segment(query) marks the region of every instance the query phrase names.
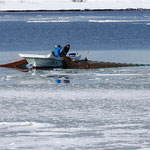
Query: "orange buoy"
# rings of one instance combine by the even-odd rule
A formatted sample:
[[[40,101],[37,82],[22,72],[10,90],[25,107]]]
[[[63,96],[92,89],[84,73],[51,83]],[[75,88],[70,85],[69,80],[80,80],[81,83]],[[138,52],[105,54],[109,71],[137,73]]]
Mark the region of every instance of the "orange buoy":
[[[84,57],[85,60],[87,60],[87,57]]]
[[[86,53],[89,53],[89,51],[86,51]]]

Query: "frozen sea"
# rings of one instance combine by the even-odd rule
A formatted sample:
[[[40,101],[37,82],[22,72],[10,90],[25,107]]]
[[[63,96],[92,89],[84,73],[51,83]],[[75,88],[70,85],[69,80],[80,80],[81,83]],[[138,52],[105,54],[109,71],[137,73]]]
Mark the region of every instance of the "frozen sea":
[[[144,67],[135,67],[113,68],[86,70],[57,69],[49,70],[20,70],[4,68],[0,68],[0,150],[96,150],[150,150],[150,66]],[[101,12],[66,12],[32,13],[0,13],[0,64],[16,61],[20,59],[17,53],[35,53],[46,54],[53,50],[55,44],[71,44],[71,48],[70,52],[77,52],[87,57],[92,60],[110,62],[150,64],[150,11],[130,11],[126,12],[122,11],[103,11]],[[85,50],[89,50],[87,55]]]

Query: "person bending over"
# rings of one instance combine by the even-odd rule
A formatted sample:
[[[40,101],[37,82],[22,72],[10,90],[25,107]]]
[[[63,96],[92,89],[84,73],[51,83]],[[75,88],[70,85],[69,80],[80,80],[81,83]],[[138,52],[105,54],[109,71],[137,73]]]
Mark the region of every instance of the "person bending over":
[[[70,45],[68,43],[63,49],[60,55],[62,56],[66,56],[69,51],[70,47]]]
[[[58,45],[55,50],[55,55],[56,57],[60,57],[60,50],[63,48],[59,45]]]

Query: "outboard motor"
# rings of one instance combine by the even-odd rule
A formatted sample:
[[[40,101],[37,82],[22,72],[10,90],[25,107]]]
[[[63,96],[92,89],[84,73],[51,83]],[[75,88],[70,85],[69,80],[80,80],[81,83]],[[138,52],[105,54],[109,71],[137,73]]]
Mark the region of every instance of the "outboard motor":
[[[77,54],[79,53],[69,53],[69,58],[73,60],[73,59],[77,61],[79,61],[81,57],[82,56]]]
[[[76,53],[69,53],[69,57],[76,57]]]

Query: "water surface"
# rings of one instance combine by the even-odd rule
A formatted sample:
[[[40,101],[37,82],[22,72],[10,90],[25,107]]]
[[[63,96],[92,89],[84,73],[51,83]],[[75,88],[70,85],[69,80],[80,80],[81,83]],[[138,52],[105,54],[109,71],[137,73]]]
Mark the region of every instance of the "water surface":
[[[150,135],[149,131],[150,117],[150,67],[133,67],[111,68],[88,70],[57,69],[49,70],[30,70],[28,71],[4,68],[0,68],[0,150],[28,149],[39,150],[59,149],[63,150],[65,149],[74,150],[78,149],[117,150],[148,150],[150,147]],[[53,50],[55,44],[59,44],[63,45],[71,43],[71,52],[77,52],[85,56],[92,60],[127,63],[150,64],[149,24],[150,20],[149,11],[129,12],[78,12],[44,13],[0,13],[0,64],[16,61],[20,59],[17,53],[33,53],[46,54]],[[89,50],[89,54],[86,54],[85,50]]]

